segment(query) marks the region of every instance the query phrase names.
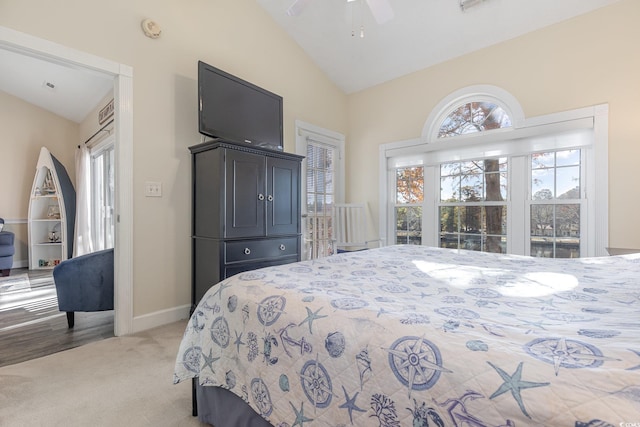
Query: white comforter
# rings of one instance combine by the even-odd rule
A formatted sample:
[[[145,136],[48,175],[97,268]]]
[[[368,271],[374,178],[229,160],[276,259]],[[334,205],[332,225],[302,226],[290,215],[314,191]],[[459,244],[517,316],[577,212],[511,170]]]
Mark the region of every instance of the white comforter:
[[[242,273],[213,286],[200,302],[189,323],[176,360],[174,382],[199,377],[200,384],[224,387],[238,395],[274,426],[508,426],[515,425],[577,426],[640,423],[640,255],[567,260],[543,259],[411,246],[393,246]]]

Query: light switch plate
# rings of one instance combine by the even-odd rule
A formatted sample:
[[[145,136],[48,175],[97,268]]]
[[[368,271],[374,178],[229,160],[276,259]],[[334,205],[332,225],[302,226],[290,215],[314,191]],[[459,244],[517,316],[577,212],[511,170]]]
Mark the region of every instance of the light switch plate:
[[[148,197],[162,197],[162,186],[161,182],[146,182],[145,185],[145,196]]]

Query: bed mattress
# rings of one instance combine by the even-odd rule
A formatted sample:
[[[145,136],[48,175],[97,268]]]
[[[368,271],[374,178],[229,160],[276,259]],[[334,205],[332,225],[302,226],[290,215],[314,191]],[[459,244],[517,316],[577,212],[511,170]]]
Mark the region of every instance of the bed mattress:
[[[176,357],[174,383],[197,377],[201,385],[222,387],[236,394],[273,426],[495,426],[538,425],[557,426],[616,425],[640,421],[640,255],[562,260],[503,255],[405,245],[400,245],[345,254],[242,273],[211,287],[194,311]]]

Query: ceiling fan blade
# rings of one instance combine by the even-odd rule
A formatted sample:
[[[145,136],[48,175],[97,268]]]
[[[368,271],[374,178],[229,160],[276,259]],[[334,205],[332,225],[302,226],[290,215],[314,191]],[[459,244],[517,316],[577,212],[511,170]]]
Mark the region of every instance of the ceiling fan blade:
[[[286,13],[290,16],[297,16],[301,14],[306,7],[311,1],[312,0],[295,0],[289,8]]]
[[[394,17],[394,13],[388,0],[366,0],[369,7],[377,23],[380,24],[386,23]]]

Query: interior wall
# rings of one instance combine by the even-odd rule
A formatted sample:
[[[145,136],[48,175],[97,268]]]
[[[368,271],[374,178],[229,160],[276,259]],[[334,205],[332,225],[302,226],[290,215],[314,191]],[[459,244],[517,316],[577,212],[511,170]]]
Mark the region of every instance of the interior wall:
[[[354,202],[368,201],[377,226],[379,197],[377,189],[371,182],[378,182],[379,144],[420,137],[426,120],[433,108],[450,93],[467,86],[485,84],[498,86],[508,91],[521,103],[526,118],[605,103],[609,103],[609,247],[640,248],[640,228],[631,226],[633,218],[640,208],[640,201],[632,192],[637,160],[640,156],[640,122],[636,118],[640,112],[638,97],[640,93],[640,50],[637,46],[640,34],[637,18],[640,14],[640,1],[624,0],[612,5],[570,20],[418,72],[349,96],[349,137],[347,147],[347,199]]]
[[[0,216],[6,220],[5,230],[12,231],[16,234],[14,265],[20,267],[28,267],[28,215],[29,199],[41,147],[45,146],[65,167],[73,181],[75,170],[73,143],[77,143],[79,135],[79,127],[76,123],[26,102],[0,90],[0,128],[2,132],[0,138],[0,178],[2,185],[0,201]]]
[[[113,0],[109,2],[64,0],[53,2],[45,0],[6,0],[0,3],[0,25],[133,67],[134,168],[133,173],[133,270],[134,318],[188,304],[190,299],[191,262],[191,159],[188,147],[201,141],[197,126],[197,61],[202,60],[284,97],[284,151],[295,151],[294,120],[299,119],[343,134],[347,131],[346,97],[315,65],[254,0],[191,0],[187,2],[159,2],[155,0]],[[162,27],[162,35],[157,40],[144,37],[139,23],[150,17]],[[163,197],[159,198],[144,198],[145,181],[161,181]]]
[[[89,112],[79,126],[79,130],[80,136],[79,143],[84,143],[91,138],[92,139],[88,142],[89,146],[96,143],[109,135],[109,130],[113,128],[113,124],[109,125],[102,131],[99,130],[114,118],[112,116],[106,119],[103,123],[100,123],[99,117],[99,113],[110,101],[114,99],[114,94],[110,92],[100,101],[99,101],[95,108]]]

